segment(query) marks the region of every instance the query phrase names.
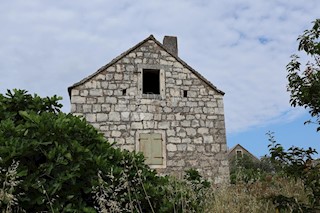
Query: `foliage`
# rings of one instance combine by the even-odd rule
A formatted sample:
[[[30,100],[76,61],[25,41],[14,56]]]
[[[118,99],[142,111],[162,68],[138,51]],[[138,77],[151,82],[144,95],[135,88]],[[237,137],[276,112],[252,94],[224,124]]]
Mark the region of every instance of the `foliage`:
[[[95,194],[94,198],[98,202],[97,209],[100,212],[130,212],[134,211],[141,212],[154,212],[154,209],[161,209],[162,206],[165,206],[164,201],[165,190],[167,186],[167,179],[164,177],[157,177],[154,172],[147,173],[140,168],[137,167],[137,158],[123,158],[122,162],[124,163],[122,169],[114,169],[114,166],[109,173],[98,172],[98,178],[99,184],[92,189]]]
[[[257,212],[261,211],[268,212],[274,212],[275,208],[279,212],[316,212],[320,210],[320,164],[312,158],[313,154],[318,153],[313,149],[304,149],[296,147],[292,147],[286,150],[276,141],[272,132],[268,133],[270,143],[269,147],[270,155],[262,158],[259,163],[246,156],[235,158],[230,164],[232,188],[230,193],[234,193],[233,201],[238,203],[239,207],[233,207],[232,203],[225,204],[230,208],[239,208],[235,211],[243,212],[247,211],[252,212]],[[262,209],[265,205],[272,206],[266,210]],[[225,202],[230,202],[228,197],[225,197]],[[224,190],[225,195],[219,195],[225,196],[230,192]],[[246,202],[251,204],[247,206],[242,204]]]
[[[185,174],[184,178],[186,187],[185,185],[183,188],[191,190],[187,195],[186,197],[189,202],[189,206],[188,209],[191,210],[191,208],[195,212],[203,212],[207,204],[205,199],[211,199],[209,198],[213,196],[213,193],[209,191],[211,191],[211,186],[210,182],[202,177],[197,170],[193,169],[190,169],[185,172]]]
[[[245,183],[258,181],[259,180],[263,181],[264,180],[269,176],[274,174],[275,172],[275,168],[270,160],[270,158],[266,156],[262,157],[260,160],[256,160],[252,158],[245,154],[242,156],[236,156],[231,159],[229,164],[230,172],[230,180],[232,184],[234,184],[238,182],[245,182]]]
[[[282,175],[287,178],[291,178],[302,181],[304,188],[304,190],[308,197],[308,202],[303,202],[299,200],[294,197],[289,197],[282,195],[272,196],[270,197],[279,209],[286,209],[290,208],[294,210],[293,212],[312,212],[316,210],[320,210],[320,164],[313,160],[312,155],[318,153],[313,148],[305,149],[296,147],[292,147],[286,150],[279,144],[275,141],[272,133],[268,133],[270,142],[269,148],[271,156],[271,159],[278,168],[278,169],[282,171]]]
[[[169,176],[159,178],[160,182],[156,182],[151,185],[147,185],[145,178],[141,176],[141,172],[129,182],[127,172],[130,170],[124,169],[120,178],[116,179],[113,174],[107,175],[103,178],[101,172],[99,175],[99,185],[94,190],[96,194],[95,197],[98,202],[100,211],[103,212],[108,212],[108,210],[112,212],[156,212],[162,213],[171,212],[203,212],[207,204],[206,200],[209,196],[211,191],[209,182],[202,178],[196,170],[188,170],[184,180],[178,180]],[[145,205],[149,205],[148,211],[143,206],[143,202],[148,201]],[[192,177],[188,175],[192,172]]]
[[[294,210],[293,212],[314,212],[320,210],[320,164],[312,158],[313,154],[317,153],[314,148],[304,149],[296,147],[292,147],[286,150],[279,144],[275,142],[274,138],[272,133],[268,133],[271,143],[269,147],[272,160],[285,176],[297,180],[301,180],[308,195],[308,202],[302,202],[294,197],[289,197],[281,195],[277,196],[272,196],[271,198],[279,207],[279,209],[286,209],[290,208]],[[303,34],[298,37],[299,44],[298,49],[300,51],[304,51],[310,58],[303,71],[301,68],[301,64],[297,55],[293,55],[291,61],[287,66],[288,76],[288,90],[291,94],[290,102],[293,107],[302,106],[309,109],[310,115],[315,119],[318,126],[317,131],[320,131],[320,19],[316,19],[313,23],[313,27],[309,30],[305,30]],[[309,123],[312,121],[308,121],[305,123]]]
[[[63,98],[55,96],[51,97],[42,98],[36,94],[33,96],[29,94],[25,90],[21,90],[13,89],[13,93],[11,90],[7,90],[6,96],[0,93],[0,121],[7,119],[11,120],[15,123],[19,123],[25,121],[20,114],[20,111],[31,111],[37,114],[40,114],[44,112],[50,112],[56,114],[61,111],[62,105],[57,102]]]
[[[201,176],[197,170],[193,169],[188,169],[190,170],[185,171],[185,174],[184,179],[188,181],[194,185],[198,185],[202,188],[196,189],[199,190],[203,188],[207,188],[210,187],[210,182],[205,179]]]
[[[291,94],[290,102],[292,106],[302,106],[309,109],[311,116],[315,118],[317,123],[320,125],[320,23],[320,19],[316,19],[313,23],[313,27],[309,30],[305,30],[303,34],[298,37],[299,45],[298,50],[303,51],[312,59],[307,63],[305,68],[301,71],[301,64],[299,61],[299,56],[293,54],[291,62],[287,66],[288,75],[287,76],[289,82],[288,85],[288,89]],[[320,126],[316,130],[320,132]]]

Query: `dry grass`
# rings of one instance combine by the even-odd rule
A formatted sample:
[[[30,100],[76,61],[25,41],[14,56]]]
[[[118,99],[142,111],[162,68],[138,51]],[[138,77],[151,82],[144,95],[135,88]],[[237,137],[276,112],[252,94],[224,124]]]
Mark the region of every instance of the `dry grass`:
[[[18,200],[14,192],[15,187],[21,182],[17,180],[17,167],[19,166],[19,162],[13,162],[11,166],[8,168],[0,168],[0,175],[4,177],[4,180],[0,179],[1,186],[0,189],[0,212],[3,213],[9,213],[14,212],[14,209],[18,209],[20,213],[21,212],[25,212],[21,209],[19,209],[18,204]]]
[[[215,194],[214,198],[211,203],[207,208],[207,212],[224,213],[239,213],[244,212],[257,213],[266,212],[264,213],[273,212],[272,213],[276,212],[276,207],[268,197],[276,195],[282,195],[296,198],[302,201],[307,202],[307,195],[304,190],[303,185],[300,181],[289,180],[284,178],[273,178],[268,181],[264,182],[244,183],[239,183],[234,185],[226,186],[221,188],[215,189]]]

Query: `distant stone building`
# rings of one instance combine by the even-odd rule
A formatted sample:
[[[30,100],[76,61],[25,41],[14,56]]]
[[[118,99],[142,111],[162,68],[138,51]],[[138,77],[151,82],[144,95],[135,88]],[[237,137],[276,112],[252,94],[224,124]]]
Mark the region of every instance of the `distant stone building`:
[[[76,115],[81,115],[101,132],[111,142],[117,141],[116,146],[132,151],[143,152],[146,158],[146,163],[159,172],[165,174],[181,175],[187,168],[195,168],[204,176],[213,179],[215,183],[222,183],[228,181],[229,177],[223,99],[224,93],[217,88],[200,74],[178,57],[177,38],[166,35],[162,44],[151,35],[110,62],[88,77],[68,88],[71,101],[71,112]]]
[[[242,146],[239,144],[236,145],[228,151],[228,157],[229,161],[236,158],[243,157],[245,155],[247,156],[254,161],[259,161],[259,159],[255,156]]]

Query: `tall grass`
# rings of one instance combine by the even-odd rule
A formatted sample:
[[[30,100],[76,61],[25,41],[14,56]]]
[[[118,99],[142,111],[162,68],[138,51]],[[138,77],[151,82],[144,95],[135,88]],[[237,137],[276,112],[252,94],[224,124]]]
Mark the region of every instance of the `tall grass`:
[[[201,178],[195,170],[191,171],[196,173],[195,178],[191,178],[190,176],[186,175],[184,179],[179,179],[171,176],[165,177],[164,185],[156,188],[162,190],[163,196],[159,198],[158,194],[149,194],[145,188],[142,177],[139,175],[132,181],[137,184],[133,185],[127,178],[125,172],[120,179],[114,179],[114,175],[108,175],[109,179],[109,183],[106,183],[103,179],[100,172],[98,175],[99,179],[99,186],[94,188],[94,197],[97,204],[96,209],[100,212],[105,213],[126,212],[130,212],[144,213],[145,211],[141,206],[141,202],[148,202],[149,206],[149,213],[166,212],[180,213],[204,212],[212,198],[213,198],[213,193],[212,189],[207,181]],[[161,206],[157,208],[154,203],[155,199],[161,199],[156,201],[158,204],[160,201]],[[138,191],[137,189],[140,185],[143,190]]]
[[[215,189],[215,195],[210,206],[208,206],[207,212],[226,213],[236,213],[243,212],[258,213],[265,212],[263,213],[273,212],[271,213],[277,212],[277,206],[272,203],[271,197],[278,195],[284,195],[289,197],[293,197],[302,201],[307,202],[307,196],[302,182],[288,179],[281,177],[276,177],[268,179],[270,181],[260,181],[245,183],[246,182],[241,182],[220,188]]]
[[[308,193],[304,188],[303,183],[299,180],[290,179],[279,176],[269,177],[262,181],[242,182],[240,181],[235,184],[216,187],[217,186],[204,187],[204,182],[186,179],[179,180],[170,176],[166,191],[166,205],[170,205],[170,212],[177,213],[189,213],[193,212],[214,213],[239,213],[243,212],[258,213],[262,212],[267,213],[279,212],[276,205],[272,203],[271,197],[282,195],[293,198],[302,202],[308,203]],[[143,211],[139,205],[140,201],[136,195],[136,186],[128,183],[125,173],[121,180],[113,180],[118,184],[110,185],[105,185],[101,177],[99,187],[94,189],[97,203],[97,212],[107,213],[112,212],[128,212],[132,213],[135,212],[142,213]],[[1,181],[2,187],[0,190],[0,213],[26,212],[19,208],[18,195],[14,194],[14,190],[19,184],[16,171],[19,163],[15,162],[7,169],[1,169]],[[128,203],[120,203],[122,195],[130,198]],[[136,179],[136,184],[143,184],[142,179]],[[159,212],[157,208],[150,208],[156,213]],[[288,212],[293,212],[294,209],[289,208]],[[50,207],[48,204],[48,212],[50,212]],[[143,195],[149,197],[148,193]],[[151,207],[154,203],[150,202]]]

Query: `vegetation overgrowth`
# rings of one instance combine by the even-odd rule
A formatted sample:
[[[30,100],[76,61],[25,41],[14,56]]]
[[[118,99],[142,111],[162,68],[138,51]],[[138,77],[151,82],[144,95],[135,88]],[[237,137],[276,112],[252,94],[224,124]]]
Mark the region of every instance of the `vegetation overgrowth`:
[[[202,211],[204,204],[202,197],[209,185],[194,169],[187,172],[184,181],[176,180],[169,176],[160,177],[145,164],[143,154],[130,152],[116,148],[105,140],[104,136],[82,118],[60,112],[61,106],[58,102],[60,98],[56,96],[43,98],[36,95],[31,95],[23,90],[9,90],[5,95],[0,94],[0,181],[3,187],[0,192],[0,209],[4,212],[16,207],[22,212],[131,212],[183,212],[183,208],[196,212]]]
[[[262,158],[259,162],[251,160],[245,156],[230,162],[232,185],[217,188],[201,177],[196,170],[187,170],[183,180],[179,180],[169,176],[159,176],[145,164],[143,155],[118,149],[106,141],[102,135],[82,118],[60,112],[59,96],[41,98],[36,95],[31,95],[23,90],[13,90],[4,95],[0,94],[0,185],[0,206],[1,212],[227,212],[262,212],[272,212],[276,209],[286,212],[311,212],[319,208],[319,193],[320,189],[319,165],[310,163],[315,150],[311,149],[305,150],[297,148],[290,148],[287,152],[275,141],[273,135],[269,133],[270,141],[270,156]]]
[[[279,144],[275,140],[273,133],[268,133],[270,142],[269,147],[270,156],[264,156],[260,162],[253,160],[247,156],[239,157],[230,163],[230,176],[233,183],[228,191],[225,191],[226,195],[230,192],[236,191],[235,196],[236,202],[244,202],[247,200],[250,205],[242,205],[238,206],[242,213],[244,209],[250,212],[273,212],[276,210],[279,212],[316,212],[320,210],[319,206],[320,174],[320,164],[311,156],[317,152],[311,148],[306,150],[296,147],[292,147],[286,150]]]

